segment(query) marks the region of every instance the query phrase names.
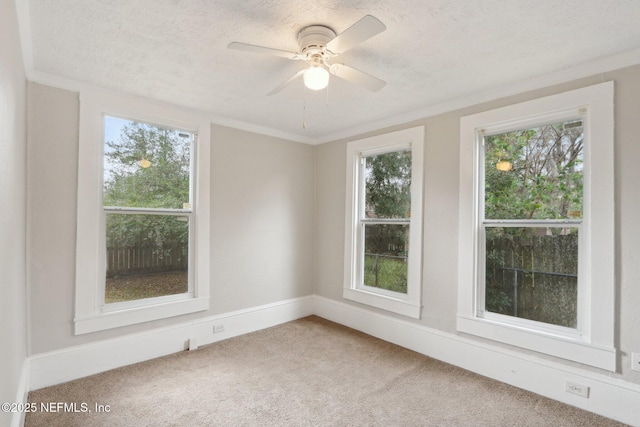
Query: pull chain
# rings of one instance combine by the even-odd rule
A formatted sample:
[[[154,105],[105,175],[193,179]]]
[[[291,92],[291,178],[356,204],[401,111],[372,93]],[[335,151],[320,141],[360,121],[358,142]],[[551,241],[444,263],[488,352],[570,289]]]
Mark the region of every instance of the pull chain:
[[[326,88],[326,105],[328,108],[329,104],[329,91],[330,85],[328,84]]]
[[[302,122],[302,128],[305,129],[307,128],[306,119],[307,96],[308,92],[306,91],[308,90],[304,85],[303,87],[303,101]],[[327,85],[325,94],[326,96],[325,101],[327,108],[329,105],[329,85]]]
[[[303,107],[302,124],[302,128],[305,129],[306,129],[306,89],[303,85]]]

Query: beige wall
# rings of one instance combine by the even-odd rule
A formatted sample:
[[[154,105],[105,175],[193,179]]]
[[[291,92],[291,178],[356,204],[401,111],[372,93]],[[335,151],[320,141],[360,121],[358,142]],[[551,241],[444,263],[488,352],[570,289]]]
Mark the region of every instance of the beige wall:
[[[222,313],[301,296],[313,294],[314,190],[314,150],[311,146],[284,141],[280,139],[213,125],[211,134],[213,142],[211,171],[212,235],[211,269],[212,275],[212,305],[214,313]]]
[[[36,354],[79,344],[199,318],[302,296],[313,294],[314,147],[218,126],[212,126],[211,181],[211,307],[209,311],[78,336],[73,336],[78,138],[79,98],[77,93],[29,82],[29,185],[30,245],[32,353]]]
[[[616,174],[617,282],[616,345],[620,350],[619,376],[629,381],[640,383],[640,373],[630,371],[630,352],[640,352],[640,335],[637,330],[640,322],[640,253],[640,224],[637,213],[640,209],[640,193],[637,188],[640,177],[640,141],[636,130],[640,111],[640,66],[636,66],[467,108],[413,122],[402,127],[424,125],[426,129],[424,201],[423,318],[417,323],[455,334],[457,302],[457,261],[459,146],[459,120],[461,116],[610,80],[616,81],[616,139],[615,144]],[[346,140],[317,146],[317,211],[316,294],[350,304],[357,304],[342,299],[344,259],[345,166]],[[375,132],[380,133],[401,128],[395,127]]]
[[[26,80],[21,56],[16,14],[13,1],[0,1],[0,288],[2,292],[0,299],[0,402],[12,402],[16,400],[23,363],[27,357],[26,272],[25,242],[26,224],[26,92]],[[0,412],[0,425],[9,425],[12,413]]]
[[[345,172],[345,141],[338,141],[314,147],[216,125],[212,125],[211,180],[211,307],[210,311],[79,336],[73,336],[73,321],[78,133],[78,94],[30,82],[28,93],[29,136],[28,173],[30,272],[31,333],[32,353],[36,354],[88,342],[315,293],[324,297],[353,304],[342,299],[344,260]],[[424,203],[423,317],[418,323],[455,334],[457,295],[457,257],[459,146],[459,120],[461,116],[609,80],[616,80],[616,152],[617,324],[616,343],[621,353],[618,376],[640,384],[640,373],[630,371],[630,352],[639,352],[640,296],[640,226],[636,213],[640,208],[640,195],[636,187],[640,179],[640,145],[634,125],[640,115],[640,65],[423,119],[393,129],[424,125],[426,129]],[[20,202],[23,169],[2,157],[3,182],[15,182],[17,189],[0,199]],[[11,215],[11,227],[2,222],[1,232],[19,233],[24,227],[23,211]],[[17,144],[13,144],[11,160],[25,159]],[[21,281],[19,256],[16,268],[12,267],[19,289]],[[18,136],[24,131],[19,124],[8,131]],[[19,110],[21,101],[18,94],[12,102]],[[20,325],[19,314],[7,321]],[[15,91],[19,84],[14,82],[7,87]],[[16,334],[7,339],[21,341]],[[382,130],[362,136],[386,132]]]
[[[79,112],[77,95],[66,91],[29,83],[28,88],[28,121],[29,125],[28,166],[29,255],[32,353],[39,353],[44,348],[56,348],[56,342],[70,344],[63,338],[71,333],[73,324],[75,261],[78,129],[77,120]]]

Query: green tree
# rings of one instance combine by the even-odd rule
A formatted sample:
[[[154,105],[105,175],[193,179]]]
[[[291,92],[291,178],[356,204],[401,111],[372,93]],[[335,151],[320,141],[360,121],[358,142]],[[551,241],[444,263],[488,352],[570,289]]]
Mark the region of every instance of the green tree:
[[[404,150],[365,157],[365,215],[370,218],[379,218],[398,219],[410,217],[411,201],[411,150]],[[370,253],[385,254],[397,256],[406,256],[407,252],[406,244],[408,240],[409,226],[387,224],[367,225],[366,242],[366,250]]]
[[[583,132],[581,122],[570,122],[542,126],[537,128],[514,131],[485,138],[485,217],[489,219],[564,219],[581,216],[582,208],[582,190]],[[507,171],[498,170],[495,165],[502,160],[512,163],[512,169]]]
[[[105,141],[103,203],[105,207],[164,209],[181,209],[189,202],[190,154],[191,134],[143,123],[130,122],[122,128],[117,141]],[[174,216],[167,216],[143,214],[125,214],[109,213],[107,217],[106,225],[107,247],[154,247],[160,251],[178,244],[185,246],[188,242],[188,225]],[[148,167],[143,161],[149,161]]]
[[[365,173],[366,195],[366,206],[367,216],[381,218],[405,218],[410,216],[411,201],[410,197],[411,179],[411,150],[405,150],[366,157]]]
[[[181,209],[189,200],[190,153],[190,139],[188,134],[183,134],[176,130],[168,129],[141,123],[131,123],[123,128],[118,141],[106,141],[105,149],[104,205],[122,207],[165,208]],[[150,161],[150,166],[145,168],[140,165],[141,160]]]
[[[515,219],[526,220],[569,219],[582,217],[583,163],[583,130],[581,121],[568,121],[484,137],[485,161],[485,219]],[[487,227],[486,232],[486,308],[493,312],[516,315],[512,311],[513,289],[517,281],[521,295],[525,291],[544,297],[549,291],[535,290],[537,284],[554,283],[547,288],[560,289],[559,281],[564,280],[556,276],[522,273],[518,281],[514,279],[515,269],[536,270],[552,273],[577,273],[577,235],[573,235],[577,229],[558,227],[539,230],[521,227]],[[542,320],[549,317],[541,312],[546,304],[541,299],[529,303],[533,320]],[[570,306],[576,302],[570,295],[554,306],[557,312],[575,313]],[[571,315],[565,319],[548,321],[571,327]],[[538,233],[562,235],[552,240]],[[554,251],[553,247],[563,246],[563,251]],[[563,285],[569,295],[571,288]],[[530,289],[521,288],[527,283]],[[496,166],[505,166],[502,171]]]
[[[367,218],[396,219],[402,219],[409,218],[411,214],[411,150],[404,150],[374,155],[365,157],[364,173],[365,189],[365,214]],[[365,253],[364,280],[367,285],[399,292],[406,293],[407,289],[407,264],[409,228],[409,224],[365,224]]]

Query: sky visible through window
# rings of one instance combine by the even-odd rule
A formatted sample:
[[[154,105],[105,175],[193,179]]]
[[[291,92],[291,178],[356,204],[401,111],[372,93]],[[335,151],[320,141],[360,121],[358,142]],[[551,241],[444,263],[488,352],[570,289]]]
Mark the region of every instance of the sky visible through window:
[[[131,120],[123,119],[115,117],[109,116],[104,116],[104,137],[106,141],[117,141],[121,133],[123,128],[127,125],[133,123]]]
[[[119,140],[125,126],[133,124],[131,120],[108,116],[104,116],[103,124],[104,122],[103,148],[105,154],[114,152],[113,148],[109,147],[110,146],[104,142],[111,141],[115,142]],[[108,175],[111,168],[109,161],[109,156],[105,156],[104,159],[105,164],[104,165],[105,170],[104,173],[104,177],[105,181],[109,179]]]

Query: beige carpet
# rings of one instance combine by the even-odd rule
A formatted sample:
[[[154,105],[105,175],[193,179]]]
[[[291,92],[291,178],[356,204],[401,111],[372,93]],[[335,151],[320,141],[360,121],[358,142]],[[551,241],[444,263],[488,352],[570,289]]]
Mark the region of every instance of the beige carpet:
[[[190,352],[184,352],[29,393],[29,402],[75,402],[79,411],[85,405],[94,412],[96,404],[111,406],[109,413],[28,413],[25,426],[379,426],[617,426],[621,424],[585,411],[488,379],[322,319],[314,316],[220,342]]]

